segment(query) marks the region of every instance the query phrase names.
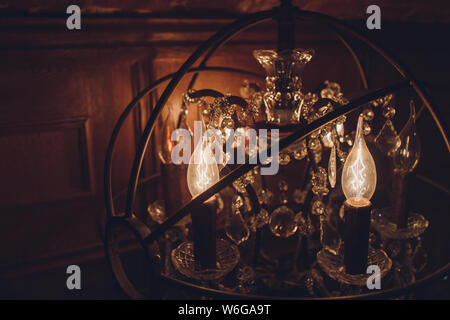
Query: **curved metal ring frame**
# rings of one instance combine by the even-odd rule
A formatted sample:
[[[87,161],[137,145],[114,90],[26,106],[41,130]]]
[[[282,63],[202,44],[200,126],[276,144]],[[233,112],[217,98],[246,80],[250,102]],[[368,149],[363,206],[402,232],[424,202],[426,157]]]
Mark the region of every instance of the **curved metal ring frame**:
[[[118,240],[115,236],[114,229],[121,225],[126,227],[134,233],[144,250],[148,259],[152,258],[148,248],[151,244],[169,228],[190,212],[194,208],[199,205],[239,177],[253,168],[256,164],[242,164],[227,174],[215,184],[197,196],[179,210],[153,231],[135,217],[132,212],[144,156],[157,119],[170,96],[184,75],[188,73],[195,73],[188,87],[192,87],[199,73],[204,72],[227,72],[243,74],[261,78],[260,74],[238,69],[223,67],[207,67],[206,63],[216,50],[237,34],[252,26],[279,17],[281,7],[276,7],[271,10],[254,13],[239,19],[220,30],[201,45],[185,62],[177,72],[164,76],[142,90],[130,103],[123,112],[115,126],[109,143],[106,155],[104,177],[105,198],[108,221],[106,227],[106,238],[105,245],[108,258],[117,280],[124,291],[129,297],[137,299],[145,297],[130,282],[123,268],[118,250]],[[344,115],[373,100],[404,88],[412,88],[420,98],[430,113],[441,134],[448,151],[450,152],[450,146],[448,136],[440,118],[428,95],[422,87],[400,63],[396,61],[384,50],[361,34],[337,19],[318,13],[302,10],[291,6],[296,19],[312,19],[329,27],[349,51],[354,60],[360,74],[363,87],[368,88],[366,77],[357,54],[344,38],[341,32],[346,32],[367,45],[379,54],[399,72],[405,81],[373,91],[342,106],[308,125],[296,128],[295,132],[280,140],[279,146],[280,150],[297,140],[305,137],[315,130],[343,115]],[[124,122],[141,99],[145,97],[167,80],[171,80],[161,95],[150,116],[139,142],[129,180],[125,213],[119,214],[115,213],[111,179],[112,158],[116,141]],[[407,286],[383,291],[355,296],[331,297],[335,299],[380,297],[403,294],[440,276],[450,269],[450,262],[438,270],[424,278]],[[154,268],[151,270],[152,280],[156,277],[180,285],[188,287],[213,296],[225,296],[239,298],[277,298],[273,297],[252,296],[226,292],[200,286],[180,280],[171,278],[157,273],[156,268],[157,261],[153,259]],[[205,57],[198,68],[190,68],[205,53]]]

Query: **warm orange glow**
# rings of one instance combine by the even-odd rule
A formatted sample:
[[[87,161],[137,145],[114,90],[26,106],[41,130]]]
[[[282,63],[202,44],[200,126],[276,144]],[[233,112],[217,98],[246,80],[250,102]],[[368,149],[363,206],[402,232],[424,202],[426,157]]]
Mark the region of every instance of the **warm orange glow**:
[[[168,153],[169,154],[171,154],[173,149],[174,145],[173,141],[171,139],[171,135],[170,126],[167,126],[166,129],[166,138],[165,136],[166,145]]]

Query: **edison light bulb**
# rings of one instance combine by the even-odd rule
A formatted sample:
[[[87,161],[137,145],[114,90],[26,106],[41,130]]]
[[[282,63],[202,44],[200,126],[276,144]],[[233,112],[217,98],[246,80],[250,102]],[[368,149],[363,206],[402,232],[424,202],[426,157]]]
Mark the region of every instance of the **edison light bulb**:
[[[192,155],[191,156],[187,172],[187,182],[190,193],[194,197],[216,183],[219,179],[219,173],[218,166],[211,148],[211,143],[208,142],[206,138],[202,138],[197,145]]]
[[[375,190],[377,177],[375,163],[366,145],[362,130],[363,118],[361,115],[358,120],[357,130],[353,147],[348,156],[344,165],[342,176],[342,187],[348,203],[353,206],[359,207],[368,205],[370,204],[370,200]]]

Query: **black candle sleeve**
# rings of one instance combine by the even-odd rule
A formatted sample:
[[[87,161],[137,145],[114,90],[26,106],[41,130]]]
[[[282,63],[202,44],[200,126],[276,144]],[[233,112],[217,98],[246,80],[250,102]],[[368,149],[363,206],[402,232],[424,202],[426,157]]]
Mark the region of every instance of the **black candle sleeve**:
[[[195,259],[198,262],[201,269],[207,269],[216,268],[216,200],[212,201],[208,201],[194,209],[191,213],[193,234],[194,250]]]
[[[398,228],[405,228],[407,225],[407,221],[410,210],[410,203],[407,198],[408,194],[409,178],[409,174],[405,174],[394,170],[392,181],[392,190],[391,197],[392,211],[391,218],[392,216],[392,221],[396,224]]]
[[[344,263],[347,274],[361,274],[366,273],[367,266],[369,234],[370,222],[370,212],[372,207],[370,203],[366,206],[359,207],[353,206],[346,201],[344,204],[344,217],[345,221],[344,230]]]

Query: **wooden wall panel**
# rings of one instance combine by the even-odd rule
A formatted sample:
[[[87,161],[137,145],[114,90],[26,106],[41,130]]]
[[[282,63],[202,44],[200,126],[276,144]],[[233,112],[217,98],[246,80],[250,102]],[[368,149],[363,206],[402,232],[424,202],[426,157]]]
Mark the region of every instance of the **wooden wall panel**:
[[[0,175],[2,179],[3,190],[0,202],[0,207],[8,206],[32,204],[90,195],[93,189],[91,175],[92,169],[90,159],[90,150],[88,149],[86,119],[70,121],[64,121],[48,124],[44,123],[4,127],[0,127],[0,148],[2,152],[2,159],[0,163]]]

